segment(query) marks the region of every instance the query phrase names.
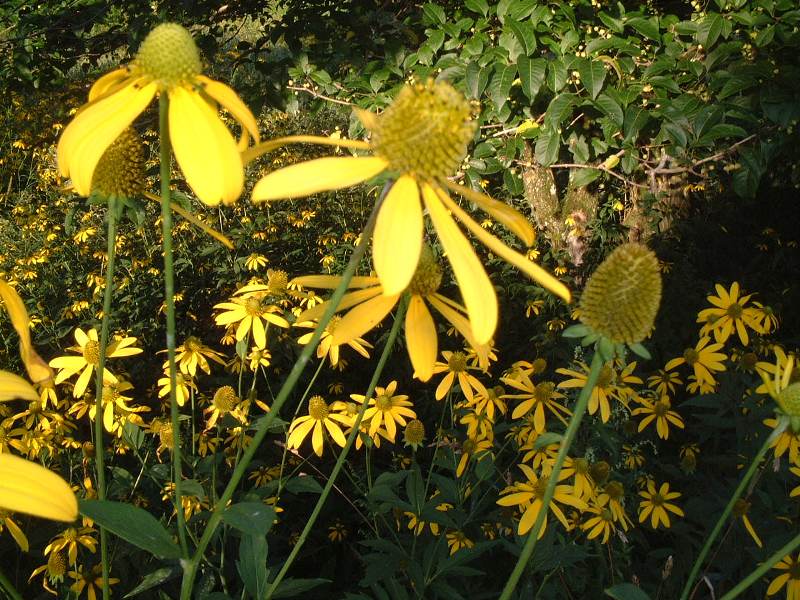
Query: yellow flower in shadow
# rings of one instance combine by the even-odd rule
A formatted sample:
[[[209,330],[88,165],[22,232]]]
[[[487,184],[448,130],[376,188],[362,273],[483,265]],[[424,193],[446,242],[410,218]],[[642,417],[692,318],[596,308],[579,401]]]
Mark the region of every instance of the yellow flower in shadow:
[[[88,101],[64,130],[57,147],[58,166],[62,177],[70,177],[77,192],[85,197],[89,195],[95,169],[105,151],[151,102],[156,95],[166,93],[169,99],[169,135],[173,151],[189,185],[201,201],[210,205],[234,202],[242,192],[244,181],[243,165],[239,151],[246,148],[251,135],[257,142],[259,138],[257,123],[251,112],[230,87],[202,75],[199,52],[189,32],[173,22],[156,26],[145,39],[131,64],[108,73],[96,81],[89,92]],[[217,104],[226,109],[242,127],[242,135],[238,145],[218,115]]]
[[[301,197],[323,191],[347,188],[387,171],[397,176],[379,210],[373,237],[374,265],[385,295],[398,295],[407,288],[414,274],[422,251],[424,228],[423,211],[427,212],[451,264],[464,301],[474,335],[480,345],[487,343],[493,336],[499,318],[496,294],[483,266],[467,238],[456,223],[456,218],[494,254],[518,268],[545,288],[570,302],[571,296],[567,288],[554,277],[484,229],[451,198],[448,190],[459,194],[488,213],[529,247],[535,241],[535,232],[528,220],[509,205],[448,180],[459,169],[475,129],[469,102],[447,83],[430,81],[425,84],[409,85],[403,88],[389,107],[379,116],[358,109],[355,113],[372,135],[371,143],[309,136],[297,136],[271,141],[243,153],[245,161],[285,144],[295,142],[312,142],[374,151],[372,156],[326,157],[290,166],[268,174],[255,185],[252,196],[254,202]]]

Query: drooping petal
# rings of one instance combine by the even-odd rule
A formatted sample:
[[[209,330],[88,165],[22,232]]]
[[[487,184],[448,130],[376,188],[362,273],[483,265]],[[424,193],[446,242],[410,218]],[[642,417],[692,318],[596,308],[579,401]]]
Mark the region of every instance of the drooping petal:
[[[343,296],[336,310],[339,312],[366,301],[380,294],[382,290],[381,286],[376,286],[348,293]],[[302,312],[297,319],[298,323],[315,320],[321,317],[327,309],[330,301],[326,301]]]
[[[498,317],[497,300],[493,286],[474,250],[464,235],[458,228],[437,194],[427,183],[423,188],[423,200],[450,262],[463,297],[465,306],[469,315],[471,327],[478,344],[488,343],[495,331]]]
[[[251,197],[254,202],[302,197],[323,191],[336,190],[349,187],[370,179],[386,169],[388,163],[382,158],[368,156],[366,157],[327,157],[304,162],[271,172],[256,183]]]
[[[221,202],[229,204],[235,201],[241,194],[244,182],[244,172],[242,162],[234,138],[220,119],[216,111],[198,94],[181,87],[175,87],[169,93],[169,132],[175,155],[189,185],[201,201],[214,207]]]
[[[562,298],[567,302],[571,302],[571,294],[568,288],[545,270],[507,246],[501,241],[489,233],[478,224],[442,191],[438,194],[442,201],[465,226],[488,248],[507,262],[518,268],[543,287]]]
[[[7,284],[4,280],[0,279],[0,295],[13,326],[20,338],[20,354],[31,381],[38,383],[53,378],[53,372],[34,349],[31,340],[28,315],[24,303],[14,288]]]
[[[39,396],[31,384],[21,377],[12,373],[5,371],[0,371],[0,402],[17,399],[21,399],[31,401],[39,401]]]
[[[96,166],[104,152],[148,105],[156,94],[156,83],[144,85],[133,81],[113,94],[100,98],[84,107],[64,130],[57,147],[57,160],[59,170],[62,176],[71,178],[77,192],[81,195],[86,196],[90,195],[92,178]]]
[[[399,296],[380,295],[362,303],[349,311],[337,324],[332,336],[332,344],[341,345],[360,337],[380,323],[397,303]]]
[[[92,85],[88,95],[88,101],[91,102],[107,94],[131,75],[130,70],[126,67],[121,67],[103,75]]]
[[[431,378],[433,372],[433,368],[438,352],[438,340],[434,321],[421,296],[413,295],[410,300],[405,319],[405,333],[408,353],[417,378],[424,382]]]
[[[445,184],[450,190],[460,194],[477,205],[506,227],[530,248],[535,241],[536,235],[532,225],[525,217],[512,207],[505,203],[496,200],[482,193],[446,180]]]
[[[307,276],[302,276],[292,279],[291,283],[305,287],[309,287],[325,289],[336,289],[343,278],[337,275],[309,275]],[[348,289],[353,288],[364,288],[379,284],[379,280],[375,277],[365,276],[353,276],[348,285]]]
[[[250,110],[239,97],[234,90],[222,83],[201,75],[196,77],[203,85],[203,91],[231,113],[242,126],[253,138],[256,144],[260,141],[258,126],[255,118]]]
[[[77,500],[69,484],[55,473],[35,463],[3,452],[0,456],[0,507],[16,512],[21,512],[55,520],[70,522],[78,518]]]
[[[410,282],[417,267],[422,247],[423,229],[423,219],[418,186],[415,180],[409,176],[402,176],[392,186],[384,200],[377,217],[373,237],[373,258],[376,271],[386,294],[393,295],[402,293]]]

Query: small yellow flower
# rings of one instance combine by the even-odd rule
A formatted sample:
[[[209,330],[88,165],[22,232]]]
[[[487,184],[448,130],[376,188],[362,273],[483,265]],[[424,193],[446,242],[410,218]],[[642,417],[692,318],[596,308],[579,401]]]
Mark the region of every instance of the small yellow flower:
[[[767,595],[772,596],[786,586],[786,596],[787,600],[797,600],[800,596],[800,553],[796,558],[789,554],[784,557],[772,568],[776,569],[786,571],[775,578],[770,584],[767,590]]]
[[[104,580],[102,570],[102,565],[97,564],[86,571],[83,565],[78,565],[77,570],[69,571],[69,576],[75,581],[68,589],[74,593],[76,598],[79,598],[85,589],[88,600],[96,600],[98,595],[102,596],[102,591],[104,588]],[[120,579],[109,577],[108,582],[109,586],[118,583]]]
[[[697,382],[713,385],[717,383],[713,373],[725,371],[726,367],[723,363],[728,357],[719,351],[724,346],[720,343],[710,343],[710,337],[701,337],[694,348],[688,348],[681,357],[675,358],[667,362],[664,370],[669,371],[682,364],[686,364],[692,368]]]
[[[388,435],[388,439],[394,443],[397,431],[397,425],[406,426],[406,418],[415,419],[417,414],[412,410],[412,404],[406,395],[395,394],[397,387],[397,382],[392,380],[386,388],[375,387],[375,398],[368,399],[368,406],[361,421],[369,423],[369,435],[374,436],[380,427],[384,426]],[[351,399],[363,404],[365,396],[357,394],[350,394]]]
[[[752,295],[740,295],[740,290],[738,282],[734,282],[728,291],[720,284],[715,285],[717,296],[711,295],[707,297],[708,302],[715,307],[702,310],[698,313],[697,322],[705,324],[713,332],[716,342],[724,343],[735,330],[741,342],[746,347],[749,343],[748,328],[758,333],[762,332],[756,308],[746,306]],[[709,331],[705,330],[701,335],[707,335]]]
[[[293,420],[289,428],[287,446],[291,449],[297,449],[312,430],[312,446],[315,453],[321,457],[323,452],[324,433],[325,429],[333,440],[341,447],[345,447],[346,439],[339,425],[352,426],[352,420],[348,417],[339,413],[331,412],[330,408],[323,398],[319,396],[314,396],[309,399],[308,408],[308,415],[299,417]]]
[[[640,398],[637,400],[642,406],[633,410],[631,415],[647,415],[640,423],[638,427],[638,432],[642,432],[651,422],[655,421],[658,436],[662,439],[668,439],[669,435],[669,423],[683,430],[684,424],[682,417],[675,411],[671,410],[671,404],[668,396],[662,396],[660,400],[652,402],[645,398]]]
[[[470,548],[474,547],[474,542],[468,538],[466,536],[461,530],[446,532],[446,538],[450,553],[451,556],[459,550],[463,548]]]
[[[453,352],[445,351],[441,353],[445,362],[435,362],[433,374],[447,373],[437,387],[435,394],[436,400],[442,400],[447,394],[457,380],[461,390],[468,402],[473,402],[475,393],[487,395],[487,390],[477,378],[470,374],[468,370],[476,368],[468,366],[466,355],[460,351]]]
[[[283,328],[289,328],[288,320],[276,313],[282,312],[280,308],[267,302],[267,293],[263,291],[250,291],[244,288],[237,292],[230,301],[217,304],[213,307],[223,311],[215,317],[215,321],[218,325],[227,326],[238,323],[235,336],[238,341],[244,340],[248,335],[252,335],[253,341],[258,348],[267,348],[266,333],[269,323]]]
[[[647,489],[638,493],[644,499],[640,502],[639,509],[639,522],[643,523],[650,517],[651,526],[656,529],[662,524],[667,528],[671,526],[669,515],[669,511],[680,517],[684,517],[684,512],[676,505],[669,501],[679,498],[681,494],[677,492],[670,492],[668,483],[663,483],[657,491],[655,484],[652,480],[647,480]]]

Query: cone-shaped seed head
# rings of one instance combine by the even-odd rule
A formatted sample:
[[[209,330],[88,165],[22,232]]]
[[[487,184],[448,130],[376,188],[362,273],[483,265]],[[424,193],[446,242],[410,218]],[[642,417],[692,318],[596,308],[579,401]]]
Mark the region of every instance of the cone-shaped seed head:
[[[417,446],[421,444],[425,436],[425,430],[424,425],[419,419],[414,419],[409,421],[404,430],[404,443],[416,448]]]
[[[645,338],[652,329],[661,298],[662,284],[656,256],[652,251],[640,244],[629,243],[616,248],[591,276],[582,294],[580,305],[582,322],[598,333],[617,343],[636,343]]]
[[[141,139],[132,128],[127,128],[103,154],[94,172],[92,182],[92,191],[108,198],[131,198],[140,197],[144,191],[145,174],[143,144]]]
[[[377,128],[373,133],[373,143],[376,153],[389,161],[391,168],[404,173],[411,173],[426,179],[440,179],[453,175],[458,169],[466,153],[467,145],[473,136],[475,124],[470,117],[471,110],[468,101],[448,83],[429,81],[425,84],[409,85],[403,88],[392,103],[378,119]]]
[[[189,32],[183,26],[173,23],[166,23],[158,26],[151,31],[141,45],[134,61],[134,65],[144,74],[157,81],[162,89],[168,89],[190,81],[197,75],[201,74],[201,63],[198,49]]]

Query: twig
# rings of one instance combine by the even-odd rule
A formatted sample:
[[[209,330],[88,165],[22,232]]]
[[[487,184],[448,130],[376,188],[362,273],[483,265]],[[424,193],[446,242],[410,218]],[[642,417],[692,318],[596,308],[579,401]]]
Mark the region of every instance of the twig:
[[[302,86],[287,85],[286,88],[295,91],[304,92],[309,94],[316,98],[334,103],[347,106],[353,106],[354,103],[347,101],[341,100],[323,95],[310,88]]]

